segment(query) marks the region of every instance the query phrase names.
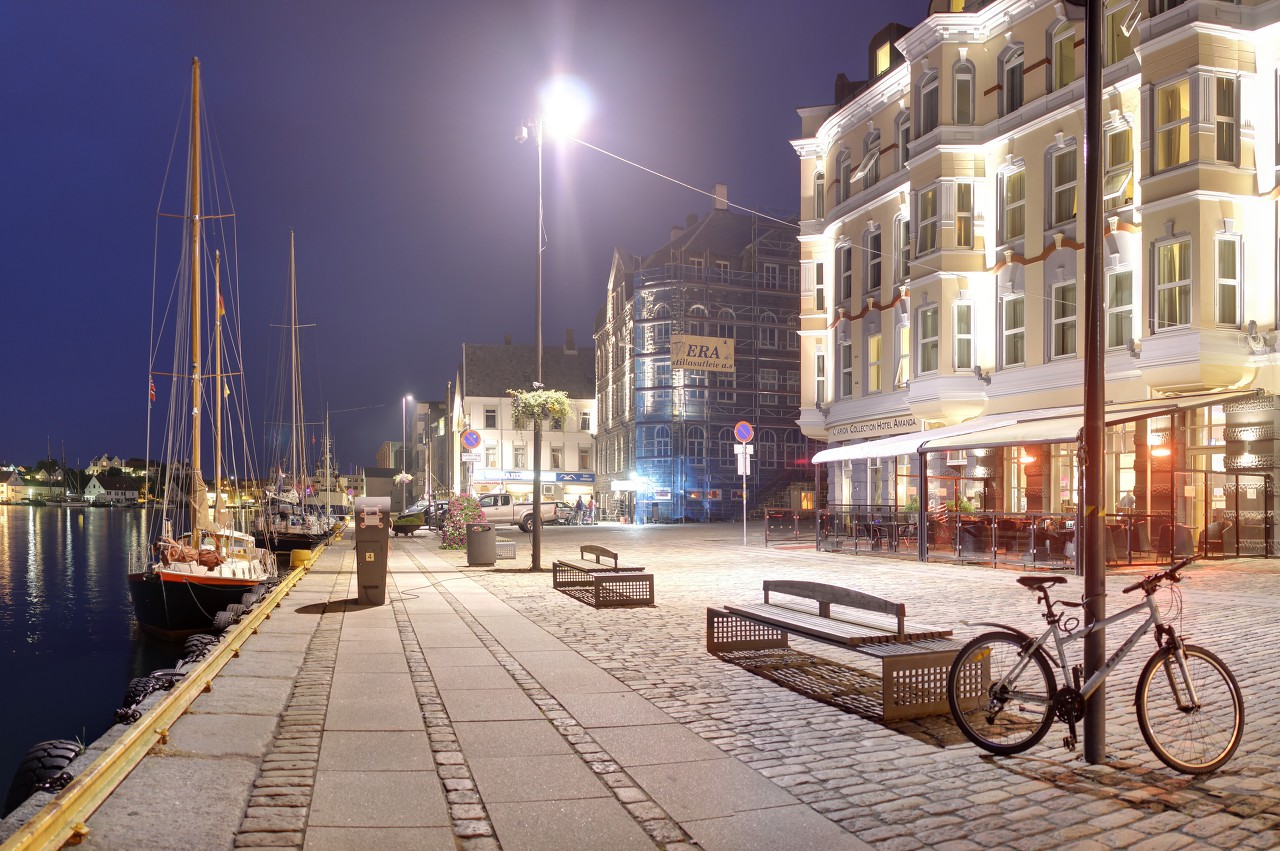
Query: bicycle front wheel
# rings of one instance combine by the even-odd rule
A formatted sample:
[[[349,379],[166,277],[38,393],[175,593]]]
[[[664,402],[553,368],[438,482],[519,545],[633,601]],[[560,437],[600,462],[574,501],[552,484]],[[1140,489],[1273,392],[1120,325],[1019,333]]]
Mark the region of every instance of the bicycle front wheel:
[[[1244,723],[1243,699],[1238,683],[1225,664],[1209,651],[1194,645],[1182,645],[1188,677],[1184,674],[1173,647],[1166,647],[1156,652],[1145,665],[1138,683],[1136,699],[1137,718],[1143,737],[1154,754],[1169,767],[1186,774],[1205,774],[1216,770],[1232,757],[1242,738]]]
[[[1048,664],[1040,652],[1027,657],[1023,649],[1030,644],[1024,637],[1005,632],[994,632],[981,635],[967,643],[958,653],[948,674],[947,694],[952,715],[963,734],[975,745],[994,754],[1009,755],[1022,752],[1034,746],[1046,735],[1053,721],[1052,698],[1056,690],[1056,681]]]

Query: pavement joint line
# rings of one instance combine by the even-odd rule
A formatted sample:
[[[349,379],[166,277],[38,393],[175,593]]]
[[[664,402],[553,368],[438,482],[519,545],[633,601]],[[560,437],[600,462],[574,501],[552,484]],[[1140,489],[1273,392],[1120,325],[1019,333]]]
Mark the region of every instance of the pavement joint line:
[[[469,766],[458,742],[454,726],[448,715],[400,593],[391,598],[391,604],[414,690],[428,736],[428,740],[449,809],[451,826],[455,837],[463,851],[479,851],[483,848],[501,847],[488,811],[477,789]],[[411,559],[420,571],[423,566],[415,559]]]
[[[346,599],[345,586],[354,567],[354,552],[344,554],[339,570],[335,571],[325,609],[309,642],[288,700],[282,712],[269,750],[262,760],[234,840],[235,847],[302,848],[313,794],[322,736],[344,613],[344,608],[336,604]]]
[[[669,851],[687,847],[693,843],[692,837],[608,753],[555,697],[526,669],[503,646],[445,586],[444,582],[434,582],[436,590],[539,709],[570,748],[599,779],[622,808],[645,832],[656,845]],[[401,549],[424,574],[434,573],[406,548]]]

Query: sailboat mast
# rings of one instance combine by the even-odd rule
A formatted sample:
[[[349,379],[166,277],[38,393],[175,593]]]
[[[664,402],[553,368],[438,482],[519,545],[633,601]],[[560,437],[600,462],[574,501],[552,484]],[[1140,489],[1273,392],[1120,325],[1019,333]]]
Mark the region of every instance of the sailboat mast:
[[[194,58],[192,64],[192,80],[189,182],[191,189],[190,205],[191,227],[190,262],[192,323],[191,328],[191,347],[192,369],[191,383],[192,405],[191,488],[191,525],[193,546],[197,545],[197,530],[201,527],[200,513],[204,508],[203,485],[200,461],[201,440],[200,423],[200,412],[202,393],[200,342],[200,323],[201,217],[200,65],[198,58]]]
[[[214,354],[214,374],[215,386],[214,390],[215,418],[213,479],[214,495],[214,522],[216,527],[221,515],[221,500],[220,479],[222,460],[222,436],[223,376],[221,372],[222,363],[220,338],[223,312],[220,290],[220,251],[215,251],[214,280],[215,297]]]
[[[291,437],[291,460],[293,483],[298,493],[301,502],[304,490],[300,487],[299,473],[302,453],[301,422],[299,392],[299,379],[297,359],[298,355],[298,324],[296,290],[296,278],[294,232],[290,231],[290,341],[291,409],[293,426]]]

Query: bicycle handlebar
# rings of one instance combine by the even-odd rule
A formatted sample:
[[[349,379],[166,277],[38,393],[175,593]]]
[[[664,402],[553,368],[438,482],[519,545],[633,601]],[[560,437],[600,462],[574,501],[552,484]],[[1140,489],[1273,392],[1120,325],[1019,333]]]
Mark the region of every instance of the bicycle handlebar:
[[[1182,579],[1177,573],[1195,560],[1196,556],[1193,555],[1184,559],[1166,570],[1150,575],[1139,581],[1123,589],[1123,593],[1130,593],[1141,588],[1147,594],[1153,593],[1160,583],[1166,580],[1171,583],[1178,583]]]

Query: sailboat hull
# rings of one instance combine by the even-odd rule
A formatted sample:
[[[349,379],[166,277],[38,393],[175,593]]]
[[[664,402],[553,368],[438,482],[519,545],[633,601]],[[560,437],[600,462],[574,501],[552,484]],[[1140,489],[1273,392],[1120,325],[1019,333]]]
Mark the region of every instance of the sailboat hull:
[[[172,574],[165,571],[152,570],[129,575],[129,589],[136,618],[141,629],[151,634],[170,640],[179,640],[194,634],[212,632],[214,615],[233,604],[240,604],[244,594],[253,590],[259,583],[258,579],[248,578],[205,577]]]

